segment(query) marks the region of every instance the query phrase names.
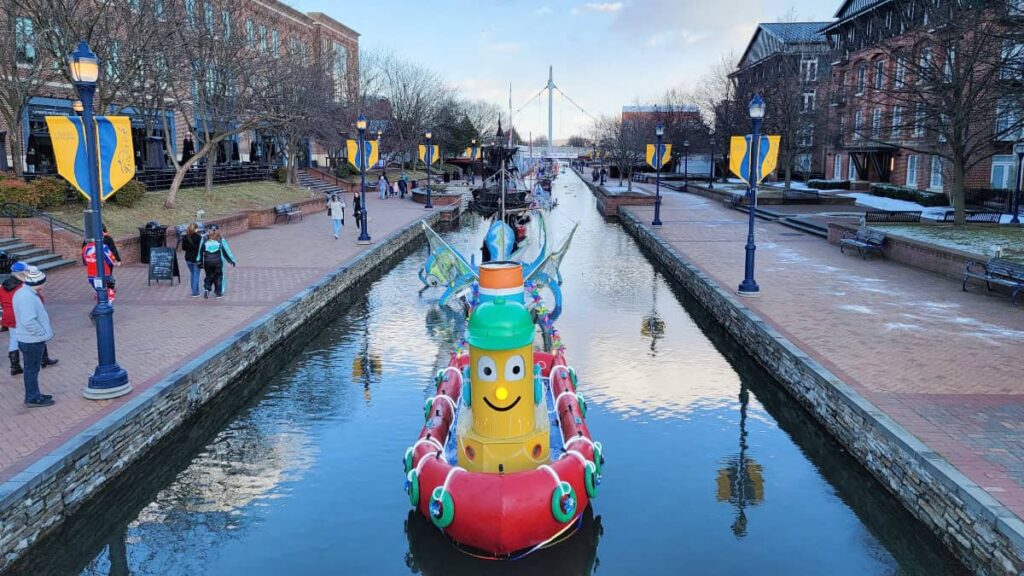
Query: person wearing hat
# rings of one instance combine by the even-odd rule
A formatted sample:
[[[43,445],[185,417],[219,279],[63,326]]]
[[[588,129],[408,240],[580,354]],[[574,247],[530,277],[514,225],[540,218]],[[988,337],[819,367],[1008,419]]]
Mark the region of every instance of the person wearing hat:
[[[210,290],[214,290],[216,298],[222,298],[225,292],[225,284],[223,270],[225,261],[234,267],[237,263],[227,242],[216,225],[211,225],[208,233],[201,243],[199,253],[197,257],[205,271],[204,284],[204,298],[209,298]]]
[[[25,285],[16,291],[12,300],[14,314],[17,320],[17,336],[19,349],[23,357],[23,372],[25,392],[25,404],[29,407],[40,407],[53,405],[54,401],[51,395],[42,394],[39,388],[38,377],[42,364],[47,342],[53,338],[53,332],[49,317],[39,293],[39,289],[46,282],[46,275],[34,266],[27,266],[12,273]]]
[[[15,274],[24,271],[27,267],[23,262],[15,262],[11,267],[12,274],[0,284],[0,310],[2,310],[2,318],[0,318],[0,326],[8,330],[9,336],[8,354],[10,362],[10,370],[12,377],[22,374],[23,370],[20,363],[20,355],[17,338],[15,317],[13,307],[13,296],[24,285]]]

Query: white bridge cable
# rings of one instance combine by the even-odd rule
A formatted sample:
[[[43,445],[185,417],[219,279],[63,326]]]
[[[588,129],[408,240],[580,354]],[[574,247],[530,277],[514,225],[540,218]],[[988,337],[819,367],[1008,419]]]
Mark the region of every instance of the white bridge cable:
[[[592,115],[570,97],[564,93],[561,89],[556,86],[555,88],[561,95],[578,109],[593,120],[597,122],[597,118]]]

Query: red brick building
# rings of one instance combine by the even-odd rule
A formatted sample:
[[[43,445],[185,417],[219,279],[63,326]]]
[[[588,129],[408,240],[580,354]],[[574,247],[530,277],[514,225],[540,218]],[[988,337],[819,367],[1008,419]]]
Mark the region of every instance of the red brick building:
[[[252,48],[274,56],[286,53],[332,60],[324,63],[334,79],[336,101],[345,95],[358,93],[358,66],[359,34],[326,14],[317,12],[303,13],[275,0],[239,0],[244,6],[214,15],[214,8],[201,0],[182,0],[180,6],[185,14],[209,24],[213,22],[225,33],[243,34]],[[25,106],[17,126],[8,126],[0,117],[0,142],[9,167],[17,160],[29,173],[55,173],[54,157],[45,120],[46,115],[71,115],[75,92],[58,73],[45,72],[51,76]],[[282,162],[269,135],[253,130],[230,137],[224,145],[228,152],[218,159],[218,163],[243,163],[257,160],[249,154],[255,149],[262,163]],[[53,68],[40,60],[46,58],[38,37],[37,26],[29,17],[16,17],[14,22],[0,22],[4,27],[15,31],[16,58],[21,68],[55,69],[64,63],[55,63]],[[159,125],[149,130],[150,140],[171,139],[177,158],[181,158],[184,141],[189,132],[185,116],[176,108],[168,120],[169,134]],[[136,111],[127,107],[119,112],[132,118],[133,134],[138,164],[144,164],[146,155],[161,149],[146,145],[147,133],[143,119],[144,115],[159,115],[158,111]],[[322,142],[307,141],[303,162],[317,161],[323,166],[329,150]],[[16,130],[22,144],[20,158],[12,158],[11,138]],[[203,35],[204,29],[181,23],[182,29]],[[154,5],[170,12],[173,0],[165,0]]]
[[[622,107],[621,118],[623,122],[630,122],[651,123],[659,121],[682,125],[694,123],[698,125],[701,121],[700,109],[696,106],[688,105],[629,105]]]

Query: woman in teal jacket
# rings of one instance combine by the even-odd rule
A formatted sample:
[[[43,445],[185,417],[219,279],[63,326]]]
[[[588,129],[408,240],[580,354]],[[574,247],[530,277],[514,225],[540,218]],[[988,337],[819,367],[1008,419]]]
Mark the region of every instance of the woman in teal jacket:
[[[225,238],[223,238],[217,226],[213,224],[201,244],[197,256],[197,260],[205,271],[204,284],[204,298],[209,298],[210,289],[213,289],[217,298],[222,298],[225,292],[225,284],[223,270],[225,261],[235,267],[236,261]]]

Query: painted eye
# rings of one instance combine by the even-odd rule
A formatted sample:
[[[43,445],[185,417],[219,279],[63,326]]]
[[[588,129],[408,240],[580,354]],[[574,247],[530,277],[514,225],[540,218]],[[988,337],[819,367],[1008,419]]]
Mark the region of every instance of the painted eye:
[[[497,370],[495,362],[490,356],[481,356],[477,362],[477,377],[480,381],[489,382],[493,382],[497,380]]]
[[[507,360],[505,367],[505,372],[504,376],[506,381],[517,381],[522,379],[525,375],[525,365],[523,357],[519,355],[514,355]]]

